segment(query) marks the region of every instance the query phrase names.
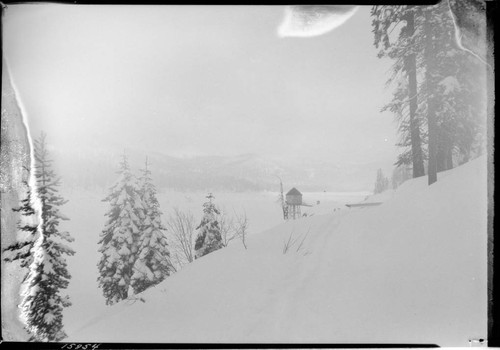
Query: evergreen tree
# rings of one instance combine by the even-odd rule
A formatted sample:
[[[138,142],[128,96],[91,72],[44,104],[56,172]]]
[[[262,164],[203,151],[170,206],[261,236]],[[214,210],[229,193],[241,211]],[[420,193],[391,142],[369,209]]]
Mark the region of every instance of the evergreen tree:
[[[26,193],[26,198],[21,200],[21,207],[13,208],[12,210],[21,214],[21,218],[18,224],[18,230],[22,233],[22,237],[18,238],[17,242],[16,242],[3,249],[4,257],[4,261],[9,262],[20,260],[20,266],[27,269],[33,261],[33,257],[31,251],[37,236],[38,226],[34,210],[32,204],[32,193],[29,184],[25,181],[23,181],[23,185],[27,188]],[[27,277],[27,273],[24,277],[24,281]]]
[[[386,191],[389,187],[389,182],[388,178],[384,176],[382,169],[378,169],[377,174],[374,191],[375,194],[380,193]]]
[[[382,46],[378,57],[388,57],[394,60],[393,73],[388,83],[398,83],[394,92],[392,101],[382,109],[392,111],[398,117],[400,140],[399,145],[406,149],[399,155],[396,166],[413,164],[415,178],[415,155],[413,130],[416,124],[420,128],[423,159],[427,151],[429,184],[434,183],[437,179],[437,172],[452,168],[456,162],[461,163],[482,152],[484,146],[486,97],[485,92],[485,68],[480,60],[458,47],[455,38],[455,27],[447,3],[443,2],[436,5],[428,6],[375,6],[372,10],[373,23],[376,47]],[[415,70],[408,68],[413,66],[413,57],[415,57]],[[412,103],[418,106],[416,110],[412,107]],[[397,36],[397,40],[389,40]],[[414,79],[409,78],[415,73]],[[419,84],[415,84],[418,77]]]
[[[136,294],[141,292],[163,281],[170,273],[170,253],[168,247],[167,240],[164,234],[165,228],[161,222],[161,215],[160,206],[156,196],[157,191],[152,182],[151,176],[151,172],[148,168],[147,159],[145,167],[142,171],[142,175],[140,178],[140,195],[144,204],[145,213],[140,237],[138,243],[138,254],[134,266],[134,270],[131,281],[131,286]]]
[[[392,6],[382,5],[373,7],[371,12],[375,46],[380,49],[378,58],[388,57],[394,60],[392,77],[388,81],[388,85],[395,80],[400,83],[394,94],[392,102],[382,109],[389,109],[397,114],[400,119],[400,128],[405,134],[400,145],[404,147],[412,147],[405,151],[398,160],[398,164],[413,164],[413,177],[424,176],[424,160],[421,133],[421,125],[420,118],[417,112],[418,105],[417,62],[417,54],[420,49],[415,40],[415,35],[418,31],[418,27],[415,22],[420,12],[419,7],[406,5]],[[397,27],[401,28],[396,39],[391,41],[390,35]]]
[[[125,154],[120,164],[118,181],[111,187],[109,194],[103,201],[110,203],[110,209],[106,214],[107,220],[104,228],[100,235],[99,245],[101,244],[99,251],[102,255],[98,265],[99,270],[98,285],[102,290],[108,306],[128,297],[132,276],[134,272],[133,268],[138,254],[138,244],[144,219],[144,207],[138,190],[136,181],[130,170]]]
[[[67,202],[57,192],[57,188],[60,184],[60,179],[56,177],[51,165],[45,145],[45,134],[42,134],[41,138],[35,142],[35,163],[36,193],[40,202],[40,214],[41,222],[38,226],[38,233],[30,251],[31,257],[26,257],[25,264],[29,263],[29,271],[25,279],[23,296],[21,307],[26,326],[32,336],[31,340],[46,341],[60,341],[66,337],[62,322],[62,309],[71,305],[68,295],[61,295],[60,290],[67,288],[71,277],[67,269],[67,264],[64,255],[72,255],[76,253],[62,241],[70,242],[74,240],[68,232],[60,231],[58,227],[61,220],[69,220],[59,211],[59,207]],[[22,208],[23,214],[31,215],[35,213],[29,205],[29,194]],[[24,227],[31,233],[34,234],[34,227],[30,225]]]
[[[444,2],[433,6],[424,7],[424,34],[420,40],[424,41],[421,65],[424,71],[422,89],[422,112],[427,114],[427,127],[429,131],[429,147],[433,147],[433,152],[428,154],[430,162],[432,157],[433,166],[435,172],[451,169],[455,164],[467,161],[475,155],[480,154],[484,145],[483,136],[486,116],[485,71],[485,65],[474,56],[458,47],[455,40],[455,30],[453,20],[448,7]],[[433,128],[428,123],[433,123]]]
[[[195,259],[199,258],[223,247],[219,224],[215,216],[221,214],[212,201],[214,197],[210,192],[207,197],[208,201],[203,204],[203,210],[204,214],[199,226],[196,228],[199,232],[195,244]]]

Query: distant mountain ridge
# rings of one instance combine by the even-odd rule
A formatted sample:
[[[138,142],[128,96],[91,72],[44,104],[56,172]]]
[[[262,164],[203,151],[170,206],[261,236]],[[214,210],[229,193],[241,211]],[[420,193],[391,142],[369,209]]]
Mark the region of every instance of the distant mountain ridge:
[[[346,191],[370,189],[373,180],[372,167],[356,165],[341,169],[332,162],[327,161],[320,163],[307,160],[303,161],[281,161],[254,154],[246,154],[231,156],[209,156],[175,157],[156,152],[147,154],[149,167],[152,172],[154,182],[158,188],[172,189],[184,191],[279,191],[279,179],[282,179],[285,188],[297,187],[302,191]],[[98,188],[107,188],[115,181],[120,155],[97,150],[90,152],[72,152],[60,150],[52,150],[55,166],[65,185],[71,187]],[[127,152],[132,169],[138,174],[137,170],[144,167],[146,154],[136,151]]]

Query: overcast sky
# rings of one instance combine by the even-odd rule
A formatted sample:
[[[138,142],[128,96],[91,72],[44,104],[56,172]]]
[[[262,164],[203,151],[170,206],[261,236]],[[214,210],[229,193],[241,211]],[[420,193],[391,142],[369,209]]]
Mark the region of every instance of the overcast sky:
[[[325,35],[308,38],[280,38],[276,33],[285,12],[282,6],[90,6],[53,5],[8,5],[4,20],[4,53],[34,133],[44,128],[51,146],[67,150],[96,148],[119,153],[125,148],[148,152],[152,150],[174,156],[257,154],[283,158],[293,157],[333,161],[343,168],[353,164],[380,162],[380,167],[389,168],[397,155],[395,125],[391,114],[378,112],[390,98],[390,90],[384,89],[390,62],[376,58],[368,7],[362,7],[345,24]]]

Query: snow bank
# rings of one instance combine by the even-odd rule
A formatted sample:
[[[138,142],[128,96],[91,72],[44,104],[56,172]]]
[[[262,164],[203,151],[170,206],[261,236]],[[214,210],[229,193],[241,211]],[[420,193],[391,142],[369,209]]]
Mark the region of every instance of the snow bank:
[[[90,321],[69,333],[68,342],[272,342],[341,343],[346,342],[395,343],[434,343],[444,346],[468,346],[468,338],[486,338],[487,303],[486,272],[486,199],[486,161],[484,157],[452,170],[438,175],[438,182],[428,188],[426,177],[407,181],[379,206],[355,210],[344,209],[327,215],[317,215],[281,225],[247,238],[247,251],[237,240],[230,246],[201,258],[155,287],[140,294],[145,301],[125,301],[110,307]],[[290,242],[287,253],[282,253],[286,242]]]
[[[389,199],[393,197],[395,193],[395,189],[389,189],[383,192],[371,195],[367,197],[363,200],[363,203],[368,203],[385,202]]]

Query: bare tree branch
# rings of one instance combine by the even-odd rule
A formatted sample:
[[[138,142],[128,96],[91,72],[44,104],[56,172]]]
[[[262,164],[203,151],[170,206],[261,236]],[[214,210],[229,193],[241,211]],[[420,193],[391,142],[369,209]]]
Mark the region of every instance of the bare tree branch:
[[[248,219],[245,211],[242,215],[239,215],[235,213],[236,223],[235,232],[235,236],[239,237],[242,241],[244,247],[247,249],[246,240],[246,236],[248,232],[249,222],[248,224]]]
[[[219,224],[222,241],[224,248],[228,246],[229,242],[236,238],[234,227],[234,219],[229,217],[225,209],[219,209],[220,214],[218,215],[217,219]]]
[[[191,212],[182,212],[179,208],[175,207],[172,214],[169,217],[166,223],[167,228],[171,235],[171,250],[173,251],[176,261],[180,268],[194,260],[194,233],[195,221]]]

